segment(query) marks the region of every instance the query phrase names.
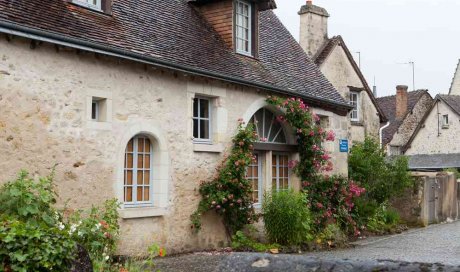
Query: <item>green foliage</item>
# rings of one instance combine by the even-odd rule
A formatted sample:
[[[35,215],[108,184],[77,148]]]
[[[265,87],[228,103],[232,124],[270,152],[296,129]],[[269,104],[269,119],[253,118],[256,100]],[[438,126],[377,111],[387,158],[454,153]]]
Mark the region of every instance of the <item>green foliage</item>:
[[[370,200],[374,200],[379,204],[386,202],[393,196],[401,194],[407,188],[414,183],[408,171],[408,161],[407,157],[403,156],[396,157],[391,160],[387,160],[384,152],[380,147],[378,142],[371,138],[367,137],[363,143],[358,143],[353,146],[349,158],[349,177],[357,182],[367,190],[366,198]]]
[[[111,200],[107,200],[102,207],[97,207],[93,206],[89,212],[77,211],[70,216],[66,225],[66,228],[72,236],[72,238],[85,248],[88,252],[96,268],[100,263],[109,262],[110,258],[116,251],[116,245],[119,235],[118,213],[119,203],[115,198]]]
[[[210,182],[203,182],[200,186],[200,192],[202,199],[196,212],[191,217],[192,227],[198,230],[201,228],[201,217],[203,213],[212,210],[222,217],[228,236],[231,237],[236,231],[241,230],[244,226],[253,222],[256,218],[252,204],[252,200],[251,196],[252,190],[252,185],[246,178],[246,167],[253,161],[253,144],[257,136],[252,126],[244,127],[241,121],[237,134],[233,140],[233,147],[230,154],[219,171],[217,178]]]
[[[248,251],[263,252],[267,252],[272,249],[278,249],[280,246],[277,244],[265,244],[258,242],[253,239],[249,238],[241,231],[237,231],[235,235],[233,235],[232,240],[232,245],[231,245],[234,250]]]
[[[447,168],[449,169],[444,169],[444,172],[446,172],[454,174],[456,180],[457,178],[457,181],[460,177],[460,173],[457,168]]]
[[[375,211],[375,212],[372,216],[368,218],[367,229],[372,232],[378,233],[382,233],[386,232],[390,230],[399,224],[400,220],[399,214],[395,210],[387,208],[387,204],[383,203]]]
[[[0,215],[23,221],[27,221],[31,224],[41,224],[43,223],[49,226],[54,226],[60,218],[56,216],[56,211],[52,206],[56,201],[57,196],[54,190],[53,178],[53,174],[47,177],[39,178],[38,182],[29,177],[28,173],[25,171],[21,171],[17,179],[6,183],[0,189]]]
[[[337,246],[341,246],[345,245],[347,241],[347,237],[341,229],[340,225],[334,224],[328,224],[316,237],[316,243],[320,245],[323,245],[327,247]]]
[[[291,190],[287,191],[275,192],[265,195],[262,209],[263,213],[265,230],[268,237],[271,242],[283,245],[298,245],[312,239],[311,232],[311,216],[307,206],[307,200],[304,194],[300,193],[296,193]]]
[[[365,190],[342,176],[326,176],[322,177],[318,177],[315,182],[306,184],[304,191],[307,194],[309,206],[314,216],[314,225],[317,232],[319,232],[331,224],[337,224],[344,230],[351,234],[359,235],[359,229],[355,221],[352,216],[352,212],[354,208],[354,200],[359,198],[363,194]]]
[[[68,271],[77,245],[71,238],[65,227],[59,220],[63,217],[52,206],[56,201],[56,195],[54,188],[52,176],[41,178],[36,182],[28,176],[28,172],[22,171],[16,180],[8,182],[0,188],[0,269],[4,266],[9,267],[14,271]]]

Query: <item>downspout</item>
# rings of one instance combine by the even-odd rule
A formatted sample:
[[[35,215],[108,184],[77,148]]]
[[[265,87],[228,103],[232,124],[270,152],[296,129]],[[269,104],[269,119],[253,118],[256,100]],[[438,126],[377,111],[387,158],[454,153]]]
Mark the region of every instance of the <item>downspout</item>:
[[[390,124],[389,120],[384,126],[379,129],[380,144],[380,148],[384,147],[383,146],[383,130],[387,128],[387,126],[388,128]]]

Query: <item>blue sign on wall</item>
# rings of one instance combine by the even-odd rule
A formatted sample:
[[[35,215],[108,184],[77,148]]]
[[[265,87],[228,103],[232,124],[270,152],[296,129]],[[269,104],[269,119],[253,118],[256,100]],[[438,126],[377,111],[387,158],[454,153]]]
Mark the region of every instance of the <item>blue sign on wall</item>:
[[[340,152],[348,152],[349,150],[349,144],[347,139],[340,139],[339,142],[340,148]]]

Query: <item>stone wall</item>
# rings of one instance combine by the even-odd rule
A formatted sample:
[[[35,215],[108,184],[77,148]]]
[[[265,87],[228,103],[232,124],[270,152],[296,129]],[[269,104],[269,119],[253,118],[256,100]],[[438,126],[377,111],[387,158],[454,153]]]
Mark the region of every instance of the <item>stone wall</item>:
[[[216,173],[216,168],[222,160],[237,126],[237,119],[244,117],[246,121],[263,105],[268,93],[261,91],[179,74],[127,61],[55,46],[45,43],[32,50],[28,39],[13,38],[11,42],[0,39],[0,183],[14,178],[20,169],[27,169],[34,176],[47,175],[56,163],[56,182],[59,194],[59,206],[68,200],[71,208],[86,208],[110,198],[123,199],[123,158],[127,141],[137,134],[142,133],[150,137],[155,147],[154,160],[159,182],[154,189],[159,191],[154,196],[162,209],[121,210],[125,218],[121,221],[122,235],[119,254],[135,254],[145,252],[147,246],[154,242],[163,245],[170,253],[213,248],[226,244],[225,232],[217,217],[212,214],[205,215],[202,232],[195,234],[190,229],[190,216],[194,211],[200,199],[198,189],[201,180],[211,180]],[[196,95],[205,95],[213,97],[213,112],[217,115],[213,124],[213,145],[201,146],[192,143],[192,98]],[[95,122],[90,120],[91,97],[106,97],[108,117],[106,122]],[[328,112],[315,109],[320,114],[329,116],[331,125],[340,139],[348,136],[347,118]],[[335,160],[337,173],[347,174],[347,154],[338,152],[338,141],[328,146]]]
[[[348,101],[350,96],[350,86],[357,88],[364,88],[363,84],[350,62],[344,50],[341,46],[337,46],[320,68],[323,73],[326,77],[346,100]],[[360,122],[351,124],[349,126],[351,142],[360,142],[364,141],[365,136],[379,137],[380,119],[379,120],[378,112],[367,92],[363,90],[360,93],[360,106],[359,115]]]
[[[460,144],[458,144],[458,136],[460,132],[460,127],[459,116],[448,106],[443,102],[439,101],[437,104],[429,114],[423,125],[424,125],[418,132],[405,154],[407,155],[430,154],[443,154],[460,153]],[[441,117],[446,114],[449,114],[449,126],[444,128],[443,129]]]

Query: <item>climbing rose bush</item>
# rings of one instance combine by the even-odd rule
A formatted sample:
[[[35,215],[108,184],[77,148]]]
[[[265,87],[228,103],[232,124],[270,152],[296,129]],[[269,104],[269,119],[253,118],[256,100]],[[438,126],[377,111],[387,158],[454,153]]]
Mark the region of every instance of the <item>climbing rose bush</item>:
[[[241,118],[237,134],[233,140],[233,146],[230,154],[218,171],[217,177],[213,180],[209,182],[202,182],[199,191],[202,197],[197,210],[191,217],[192,224],[192,228],[199,231],[201,227],[201,218],[203,214],[209,211],[213,211],[220,215],[223,220],[229,238],[246,225],[252,223],[257,219],[252,204],[252,184],[246,178],[246,167],[249,166],[254,159],[253,155],[254,143],[257,138],[257,135],[252,125],[245,126]]]

